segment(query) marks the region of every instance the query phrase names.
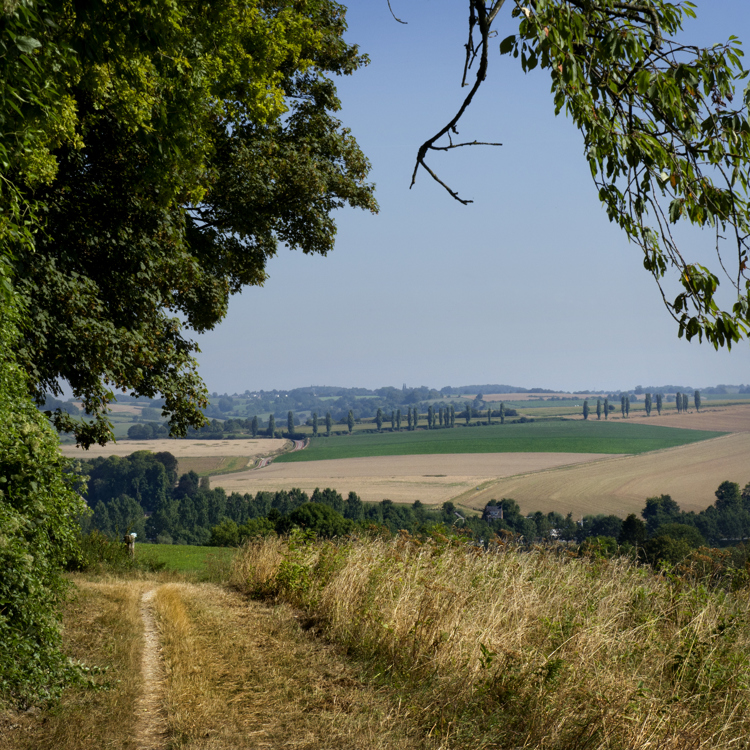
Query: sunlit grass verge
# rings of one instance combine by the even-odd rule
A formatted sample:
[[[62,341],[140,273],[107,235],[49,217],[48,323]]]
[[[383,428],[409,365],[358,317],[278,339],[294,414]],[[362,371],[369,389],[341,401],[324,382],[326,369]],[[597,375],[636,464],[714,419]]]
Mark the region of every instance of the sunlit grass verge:
[[[747,747],[749,733],[750,626],[748,592],[713,589],[698,580],[651,572],[628,561],[576,558],[544,550],[499,549],[490,553],[443,541],[420,543],[405,536],[394,542],[379,539],[345,544],[276,539],[250,542],[234,560],[233,583],[244,592],[301,606],[323,633],[401,691],[404,703],[417,714],[424,732],[441,737],[445,748],[620,748],[624,749],[710,747],[714,749]]]
[[[171,749],[233,750],[294,747],[300,750],[425,750],[438,745],[420,740],[418,733],[398,705],[388,701],[388,697],[358,683],[347,664],[330,647],[305,635],[289,606],[271,608],[214,585],[165,584],[156,590],[155,607],[160,627],[162,651],[167,673],[166,709]]]
[[[95,748],[130,750],[134,747],[132,740],[135,724],[135,705],[141,690],[142,623],[140,613],[140,598],[145,584],[138,581],[110,581],[106,583],[93,583],[78,578],[71,598],[63,608],[63,645],[65,652],[89,667],[98,667],[106,671],[92,676],[99,689],[88,687],[71,687],[64,692],[59,703],[45,710],[28,712],[0,711],[0,746],[5,750],[88,750]]]

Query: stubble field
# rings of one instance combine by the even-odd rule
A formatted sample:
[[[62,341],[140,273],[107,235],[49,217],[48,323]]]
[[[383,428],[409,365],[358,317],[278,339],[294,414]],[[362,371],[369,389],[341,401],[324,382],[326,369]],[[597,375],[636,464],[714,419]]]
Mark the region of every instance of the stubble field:
[[[640,514],[647,497],[668,493],[686,511],[701,511],[715,501],[714,493],[721,481],[728,480],[744,486],[750,479],[750,433],[736,433],[702,442],[645,454],[607,458],[596,463],[542,471],[527,475],[504,478],[458,497],[455,501],[479,510],[491,499],[514,498],[524,512],[541,511],[573,512],[574,516],[603,513],[624,516],[630,513]]]
[[[441,503],[494,482],[500,477],[529,473],[560,466],[598,460],[603,457],[598,454],[572,453],[500,453],[496,454],[455,454],[392,456],[380,456],[295,463],[274,463],[261,469],[212,478],[211,487],[223,487],[227,492],[254,493],[260,490],[272,491],[297,487],[311,493],[316,488],[331,487],[345,495],[354,490],[365,501],[378,502],[386,498],[395,502],[410,503],[419,500],[427,504]]]

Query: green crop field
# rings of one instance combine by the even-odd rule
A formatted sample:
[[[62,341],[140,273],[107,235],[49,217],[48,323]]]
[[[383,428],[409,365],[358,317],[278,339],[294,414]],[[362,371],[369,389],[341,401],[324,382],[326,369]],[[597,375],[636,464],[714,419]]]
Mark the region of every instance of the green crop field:
[[[498,425],[464,428],[442,429],[395,433],[366,434],[313,439],[307,449],[283,455],[275,459],[276,463],[391,455],[527,452],[633,454],[683,445],[716,437],[724,433],[615,422],[571,420]]]
[[[233,548],[164,544],[136,544],[136,555],[152,560],[158,563],[164,563],[167,570],[179,572],[206,572],[209,568],[228,564],[237,550]]]

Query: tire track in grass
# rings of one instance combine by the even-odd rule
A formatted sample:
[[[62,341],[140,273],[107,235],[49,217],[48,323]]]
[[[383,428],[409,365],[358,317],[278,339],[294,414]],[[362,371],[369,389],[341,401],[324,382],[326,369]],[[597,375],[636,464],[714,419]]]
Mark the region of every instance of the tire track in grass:
[[[163,708],[164,704],[165,676],[162,660],[159,634],[153,613],[152,601],[157,590],[152,588],[145,591],[141,598],[141,615],[143,623],[143,636],[144,640],[141,665],[143,686],[141,695],[136,708],[136,743],[139,750],[159,750],[166,747],[167,735],[167,726]]]

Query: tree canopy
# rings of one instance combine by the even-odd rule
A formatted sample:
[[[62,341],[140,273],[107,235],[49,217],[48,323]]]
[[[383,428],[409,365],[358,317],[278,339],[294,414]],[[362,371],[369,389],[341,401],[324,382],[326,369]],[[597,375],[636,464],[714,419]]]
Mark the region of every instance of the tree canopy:
[[[3,14],[5,53],[0,59],[4,82],[3,207],[10,218],[0,229],[3,255],[8,256],[27,315],[17,359],[29,374],[32,393],[40,401],[66,381],[94,419],[89,425],[57,409],[51,415],[54,424],[87,445],[111,437],[105,413],[116,389],[151,397],[161,392],[174,434],[183,434],[188,425],[201,425],[206,392],[196,370],[195,347],[185,329],[202,332],[213,328],[225,315],[229,296],[245,286],[264,283],[266,262],[282,245],[324,255],[332,249],[336,230],[331,211],[346,204],[376,211],[371,186],[365,181],[370,166],[351,135],[333,115],[340,107],[331,75],[352,73],[368,60],[344,40],[345,8],[330,0],[179,1],[41,0],[35,3],[12,4]]]
[[[750,279],[748,275],[750,127],[748,120],[749,89],[737,90],[747,73],[742,67],[740,41],[732,35],[726,43],[704,48],[681,41],[683,19],[696,17],[692,2],[669,3],[664,0],[511,0],[502,16],[506,0],[468,0],[468,36],[462,85],[470,88],[453,118],[418,149],[411,185],[422,168],[457,200],[469,204],[427,164],[427,154],[472,145],[498,145],[475,141],[456,142],[457,126],[488,74],[491,46],[500,38],[500,53],[519,58],[524,73],[539,67],[550,75],[555,113],[564,112],[582,132],[584,154],[606,213],[642,251],[644,268],[654,276],[668,310],[678,324],[679,336],[705,338],[717,348],[745,339],[750,331]],[[711,269],[690,258],[675,231],[682,222],[706,229],[716,254],[716,264]],[[717,294],[721,281],[732,290],[728,302]],[[672,299],[668,287],[677,281],[680,292]]]

